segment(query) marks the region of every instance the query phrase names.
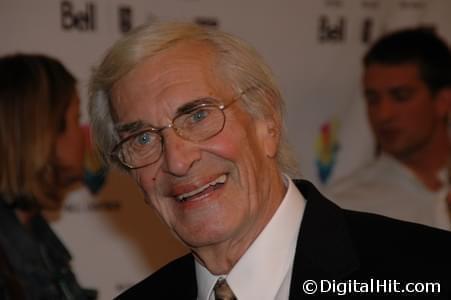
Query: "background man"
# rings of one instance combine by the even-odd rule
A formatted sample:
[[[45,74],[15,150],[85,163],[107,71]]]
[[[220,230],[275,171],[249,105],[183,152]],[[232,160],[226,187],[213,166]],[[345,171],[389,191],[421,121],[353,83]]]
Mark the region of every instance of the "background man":
[[[411,279],[426,275],[444,283],[440,296],[448,297],[447,272],[451,266],[449,255],[451,239],[449,233],[386,219],[342,210],[321,196],[311,184],[305,181],[292,181],[289,176],[294,165],[283,139],[282,99],[269,69],[257,53],[245,43],[226,33],[189,24],[164,23],[141,27],[117,42],[108,53],[91,79],[90,115],[99,147],[104,155],[129,173],[143,190],[146,200],[158,213],[174,234],[191,249],[191,253],[176,260],[121,295],[119,299],[299,299],[303,296],[302,283],[309,279],[326,279],[345,280],[351,278],[401,278],[408,273]],[[411,250],[409,257],[405,256],[404,246]],[[412,258],[417,262],[413,267]]]
[[[447,122],[451,97],[451,52],[445,43],[429,30],[419,28],[403,30],[384,36],[371,47],[364,58],[363,89],[367,104],[368,119],[378,146],[379,154],[376,160],[350,176],[336,183],[326,193],[343,207],[364,211],[374,212],[396,218],[451,230],[445,198],[446,193],[447,167],[448,154],[450,150],[447,129]]]

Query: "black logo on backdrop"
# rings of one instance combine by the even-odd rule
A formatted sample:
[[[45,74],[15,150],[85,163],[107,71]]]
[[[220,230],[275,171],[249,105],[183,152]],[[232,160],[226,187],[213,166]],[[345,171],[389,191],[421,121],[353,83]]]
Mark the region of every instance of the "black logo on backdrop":
[[[362,23],[361,40],[362,43],[367,44],[372,41],[373,31],[373,20],[370,18],[365,18]]]
[[[219,26],[219,22],[217,18],[209,17],[196,17],[194,21],[197,24],[203,26],[214,28],[218,28]]]
[[[133,25],[133,20],[132,8],[129,6],[119,6],[118,10],[118,14],[119,30],[122,33],[126,33],[130,31],[132,29]]]
[[[332,42],[344,42],[346,35],[346,21],[344,17],[339,17],[333,20],[328,16],[322,15],[319,19],[319,34],[318,38],[321,43]]]
[[[347,29],[348,24],[346,18],[342,16],[335,16],[334,18],[325,15],[321,15],[318,20],[318,41],[323,44],[328,43],[341,43],[345,42],[348,38]],[[374,35],[375,26],[374,25],[374,20],[370,17],[366,17],[360,21],[360,25],[358,29],[358,38],[361,43],[366,44],[372,42]]]
[[[68,31],[72,30],[76,30],[84,32],[91,31],[95,31],[96,27],[96,5],[92,2],[87,2],[83,9],[75,9],[72,1],[63,1],[60,3],[61,19],[61,25],[63,29]]]

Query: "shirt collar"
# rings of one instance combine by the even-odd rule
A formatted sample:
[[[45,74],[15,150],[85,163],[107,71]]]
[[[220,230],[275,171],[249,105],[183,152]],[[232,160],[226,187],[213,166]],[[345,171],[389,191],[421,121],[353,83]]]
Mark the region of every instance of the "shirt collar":
[[[396,175],[396,178],[405,178],[406,184],[415,186],[417,189],[426,191],[431,194],[440,194],[446,192],[447,183],[448,169],[444,167],[438,171],[436,175],[438,179],[442,182],[442,187],[436,191],[432,191],[426,187],[424,183],[420,179],[413,171],[392,156],[386,153],[381,153],[378,160],[381,165],[386,168],[390,168],[390,171],[386,172],[388,176],[392,176]],[[398,174],[403,175],[398,177]]]
[[[238,299],[274,299],[293,263],[298,234],[305,205],[305,200],[292,181],[286,177],[284,182],[288,182],[288,189],[279,207],[270,221],[233,268],[229,274],[225,276],[229,285]],[[203,300],[207,300],[212,292],[215,283],[219,276],[213,275],[203,266],[196,261],[195,266],[198,285],[198,299]]]

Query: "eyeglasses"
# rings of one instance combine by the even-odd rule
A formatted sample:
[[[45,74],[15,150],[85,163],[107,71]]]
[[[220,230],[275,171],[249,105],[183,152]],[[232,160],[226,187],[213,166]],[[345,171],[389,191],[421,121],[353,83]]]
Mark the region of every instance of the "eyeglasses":
[[[242,92],[228,104],[216,104],[217,100],[210,98],[202,99],[195,101],[199,103],[177,115],[173,119],[167,126],[159,128],[148,128],[129,136],[118,143],[113,149],[111,153],[111,157],[119,162],[128,169],[135,169],[145,167],[154,163],[159,160],[164,150],[164,139],[161,131],[171,127],[177,135],[185,140],[193,142],[203,142],[219,134],[223,129],[225,124],[226,118],[224,110],[229,107],[239,99],[246,92]]]

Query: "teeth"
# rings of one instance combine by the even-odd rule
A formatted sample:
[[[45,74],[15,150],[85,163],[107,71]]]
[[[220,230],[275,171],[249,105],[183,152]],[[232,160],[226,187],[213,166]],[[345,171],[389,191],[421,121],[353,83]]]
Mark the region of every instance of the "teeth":
[[[213,186],[217,184],[221,184],[225,183],[226,179],[227,179],[226,175],[221,175],[221,176],[201,187],[190,192],[180,195],[176,197],[178,201],[182,201],[192,196],[202,192],[211,186]]]

